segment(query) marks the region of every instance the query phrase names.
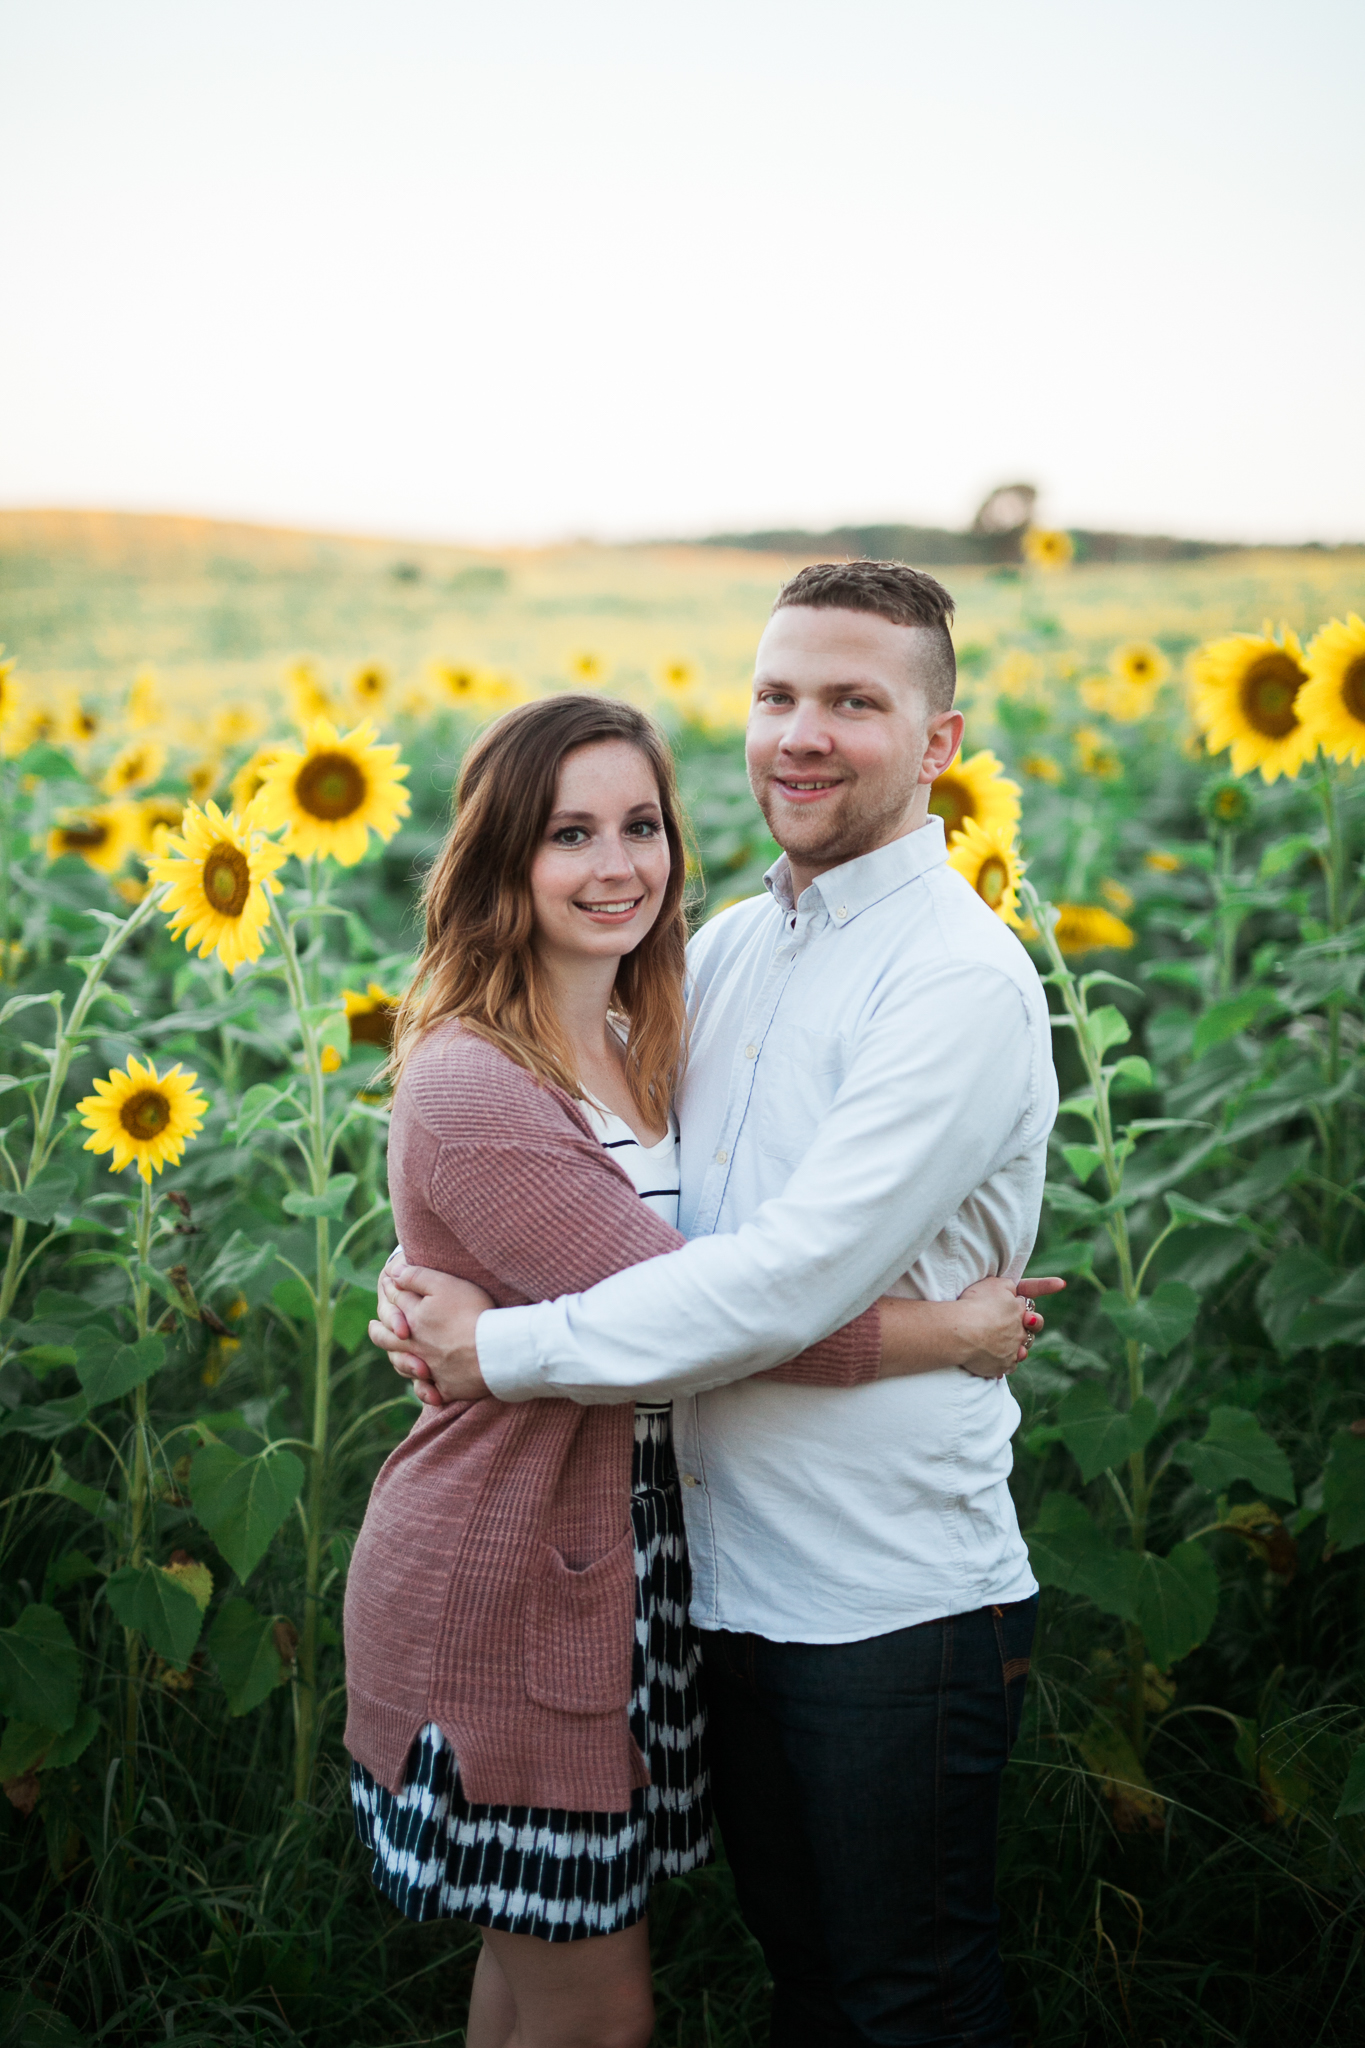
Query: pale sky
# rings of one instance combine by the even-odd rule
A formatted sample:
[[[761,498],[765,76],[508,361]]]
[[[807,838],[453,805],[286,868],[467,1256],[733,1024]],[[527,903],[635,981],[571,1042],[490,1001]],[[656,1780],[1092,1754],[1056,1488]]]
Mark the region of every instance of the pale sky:
[[[992,484],[1035,479],[1050,521],[1254,539],[1365,538],[1365,5],[1337,0],[633,0],[0,0],[4,124],[0,208],[0,504],[160,510],[459,541],[632,537],[887,518],[961,525]]]

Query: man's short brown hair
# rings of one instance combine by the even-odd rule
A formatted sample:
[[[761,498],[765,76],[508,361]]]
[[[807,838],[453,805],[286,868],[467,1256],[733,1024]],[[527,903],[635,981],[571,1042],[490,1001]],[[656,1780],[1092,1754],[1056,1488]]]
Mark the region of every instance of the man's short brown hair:
[[[949,592],[931,576],[896,561],[857,560],[840,563],[816,563],[801,569],[780,591],[772,610],[792,606],[845,609],[873,613],[899,625],[926,629],[925,659],[917,667],[916,680],[921,683],[933,714],[952,709],[956,679],[955,654],[949,626],[956,608]]]

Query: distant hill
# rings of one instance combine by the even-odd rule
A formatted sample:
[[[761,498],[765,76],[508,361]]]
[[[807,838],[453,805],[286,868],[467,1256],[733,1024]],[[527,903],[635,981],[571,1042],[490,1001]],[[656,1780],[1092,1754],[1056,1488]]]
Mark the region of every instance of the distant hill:
[[[1000,531],[957,530],[887,523],[840,527],[822,532],[793,529],[717,534],[704,537],[699,545],[812,558],[820,556],[907,560],[927,567],[1008,564],[1019,560],[1023,527]],[[1164,564],[1251,552],[1250,544],[1069,528],[1079,562],[1114,564]],[[1343,550],[1314,542],[1276,552],[1338,553]]]

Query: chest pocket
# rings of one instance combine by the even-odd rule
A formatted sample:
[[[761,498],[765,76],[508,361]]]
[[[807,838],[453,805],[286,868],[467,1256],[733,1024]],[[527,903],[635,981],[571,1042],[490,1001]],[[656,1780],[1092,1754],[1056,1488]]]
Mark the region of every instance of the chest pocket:
[[[764,1044],[755,1083],[758,1141],[765,1156],[793,1167],[807,1151],[842,1082],[848,1061],[844,1039],[795,1022],[774,1027]]]

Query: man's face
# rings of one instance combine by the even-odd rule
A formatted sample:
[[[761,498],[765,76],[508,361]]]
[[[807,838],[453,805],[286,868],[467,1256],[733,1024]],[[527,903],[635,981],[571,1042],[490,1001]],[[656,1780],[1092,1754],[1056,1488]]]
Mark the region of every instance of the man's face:
[[[960,743],[963,721],[957,712],[931,713],[919,680],[931,654],[927,630],[897,625],[877,615],[842,609],[787,606],[773,614],[759,644],[745,749],[750,783],[773,836],[788,855],[803,887],[805,880],[911,831],[926,820],[930,784],[948,767]]]

